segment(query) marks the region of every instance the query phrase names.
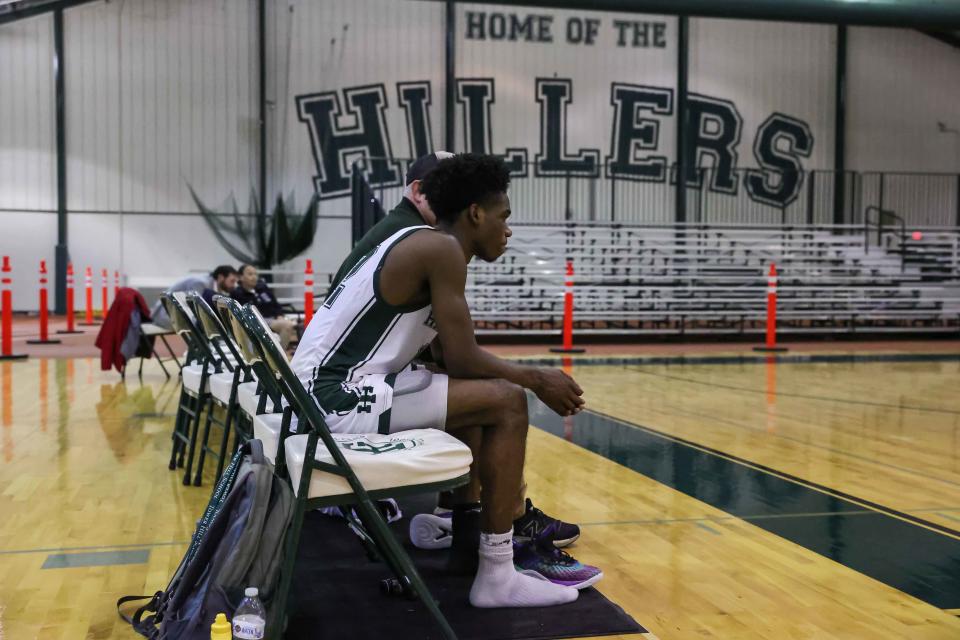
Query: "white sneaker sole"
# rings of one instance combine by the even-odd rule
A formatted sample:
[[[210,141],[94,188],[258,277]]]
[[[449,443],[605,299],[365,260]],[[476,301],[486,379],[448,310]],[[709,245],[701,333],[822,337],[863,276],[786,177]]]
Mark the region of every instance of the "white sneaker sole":
[[[552,542],[555,548],[564,548],[570,545],[580,538],[579,534],[570,538],[561,540],[555,540]],[[523,542],[530,541],[530,537],[520,536],[515,536],[514,539],[518,541]]]
[[[431,550],[446,549],[452,546],[452,523],[451,518],[438,516],[431,514],[425,513],[414,516],[410,521],[409,532],[411,541],[418,549]]]
[[[519,573],[545,581],[548,581],[561,586],[566,586],[580,590],[592,586],[602,579],[604,576],[603,571],[582,582],[575,584],[565,584],[553,581],[534,570],[526,569],[518,570]]]

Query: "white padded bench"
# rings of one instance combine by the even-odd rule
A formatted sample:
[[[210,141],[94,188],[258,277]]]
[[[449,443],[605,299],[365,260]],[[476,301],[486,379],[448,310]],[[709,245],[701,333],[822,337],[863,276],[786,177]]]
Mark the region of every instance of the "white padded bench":
[[[468,473],[472,458],[469,448],[454,437],[439,429],[415,429],[392,434],[331,434],[365,488],[369,491],[380,489],[439,482]],[[278,449],[282,414],[263,414],[254,417],[254,437],[262,442],[265,457],[274,464]],[[286,454],[285,459],[295,492],[298,491],[308,435],[290,435],[285,442]],[[350,487],[344,478],[315,469],[312,476],[309,497],[314,498],[350,493]],[[333,459],[322,442],[318,441],[316,460],[333,464]],[[291,420],[291,430],[296,430],[297,420],[294,415]]]

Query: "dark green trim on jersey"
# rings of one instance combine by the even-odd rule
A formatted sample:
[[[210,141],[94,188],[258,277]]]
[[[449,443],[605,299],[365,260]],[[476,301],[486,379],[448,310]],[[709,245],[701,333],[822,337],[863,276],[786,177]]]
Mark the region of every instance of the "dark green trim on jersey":
[[[375,225],[361,238],[341,265],[330,284],[330,290],[335,289],[361,259],[372,252],[378,245],[402,229],[410,227],[424,225],[424,221],[414,204],[404,197],[400,203]]]
[[[386,435],[390,433],[390,424],[392,412],[392,406],[390,407],[379,416],[378,425],[378,433]],[[396,379],[398,375],[397,373],[390,373],[385,378],[385,383],[392,389],[394,388]]]
[[[371,258],[378,247],[375,247],[365,254],[360,256],[352,268],[343,276],[343,280],[347,280],[360,270],[365,263]],[[341,280],[340,284],[342,284]]]
[[[353,372],[368,362],[377,352],[404,313],[419,311],[428,306],[429,302],[423,305],[392,305],[384,300],[380,294],[379,279],[384,262],[390,251],[405,238],[418,230],[432,228],[423,224],[416,227],[410,227],[382,253],[372,279],[374,296],[351,321],[324,356],[314,376],[313,393],[320,407],[327,413],[343,413],[355,410],[361,401],[360,395],[343,388],[342,383],[351,378]],[[343,279],[344,283],[362,268],[376,252],[372,251],[362,256]],[[386,416],[387,428],[390,416]]]
[[[375,301],[357,322],[353,323],[346,337],[334,351],[318,369],[314,386],[314,395],[324,411],[340,413],[353,410],[360,401],[359,396],[343,389],[341,384],[347,380],[351,371],[369,360],[376,352],[399,319],[399,314]]]
[[[393,305],[386,301],[382,294],[380,284],[381,273],[387,257],[392,250],[402,241],[414,233],[421,230],[433,230],[430,226],[420,226],[411,228],[405,233],[394,241],[386,250],[383,254],[373,276],[373,288],[378,304],[381,304],[397,312],[408,313],[422,310],[431,304],[429,301],[424,304],[418,305]]]

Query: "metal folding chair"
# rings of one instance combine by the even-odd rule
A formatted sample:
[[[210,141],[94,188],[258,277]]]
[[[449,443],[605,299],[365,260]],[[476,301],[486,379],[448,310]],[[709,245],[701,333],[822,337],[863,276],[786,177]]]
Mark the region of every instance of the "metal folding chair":
[[[320,408],[298,379],[269,328],[254,307],[231,308],[239,326],[248,337],[249,357],[265,366],[264,376],[275,381],[285,401],[298,417],[295,436],[285,427],[280,429],[276,458],[285,462],[286,470],[296,497],[296,504],[286,548],[280,582],[273,605],[280,613],[273,629],[268,629],[268,638],[280,638],[305,511],[320,507],[353,505],[367,536],[396,577],[405,593],[418,596],[447,638],[457,638],[407,554],[389,529],[375,503],[376,499],[449,490],[468,482],[472,458],[468,447],[445,432],[434,429],[421,429],[392,434],[332,434],[325,423]],[[359,475],[365,476],[368,490]]]
[[[219,479],[222,472],[225,458],[229,457],[227,447],[232,425],[234,428],[234,449],[238,448],[251,435],[247,432],[240,433],[235,427],[238,410],[237,400],[239,384],[253,381],[252,373],[244,363],[235,344],[226,331],[219,317],[201,296],[190,292],[185,299],[193,309],[201,339],[205,340],[212,353],[217,357],[224,372],[209,375],[209,393],[205,406],[206,416],[193,485],[200,487],[206,454],[216,457],[218,461],[215,481]],[[209,446],[210,431],[214,423],[223,429],[219,448],[214,449]],[[215,414],[218,407],[225,413],[222,419]]]
[[[188,347],[185,364],[181,370],[182,383],[180,399],[172,437],[173,440],[169,465],[170,470],[184,466],[184,456],[186,461],[183,484],[190,485],[197,436],[203,407],[206,406],[210,393],[209,379],[212,374],[221,373],[221,361],[213,353],[197,327],[194,319],[186,304],[185,294],[180,292],[165,294],[161,298],[170,318],[174,330],[187,343]]]
[[[240,419],[248,423],[252,434],[254,420],[259,416],[278,414],[282,412],[281,395],[276,383],[271,380],[272,376],[261,361],[253,361],[249,355],[249,339],[243,329],[238,325],[237,314],[242,306],[235,300],[225,296],[213,296],[216,310],[225,330],[237,348],[239,357],[257,382],[240,384],[238,401],[241,408]],[[260,374],[265,371],[268,373],[265,380]]]

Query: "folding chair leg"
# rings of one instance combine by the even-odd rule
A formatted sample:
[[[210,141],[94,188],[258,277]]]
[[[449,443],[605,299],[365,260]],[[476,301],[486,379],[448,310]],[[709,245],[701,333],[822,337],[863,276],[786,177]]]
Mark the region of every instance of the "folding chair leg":
[[[155,348],[151,345],[151,351],[154,356],[161,367],[167,379],[171,378],[170,374],[166,368],[163,360],[159,355]],[[143,358],[141,358],[141,373],[142,371],[142,366]]]
[[[193,482],[194,486],[200,486],[202,482],[202,475],[213,417],[214,405],[212,398],[208,398],[205,404],[206,416],[202,441],[199,448],[199,455],[197,463],[197,467]],[[222,452],[221,454],[221,462],[222,460]]]
[[[284,634],[288,598],[293,576],[306,507],[305,499],[296,499],[291,524],[287,532],[284,560],[281,569],[280,580],[271,609],[274,616],[265,636],[265,640],[281,640]]]
[[[168,468],[173,471],[177,466],[177,455],[180,450],[180,439],[176,436],[181,433],[183,420],[186,415],[183,411],[184,398],[187,397],[185,391],[181,387],[181,392],[172,437],[171,456]]]
[[[370,500],[361,500],[357,505],[358,512],[368,528],[368,532],[377,543],[382,555],[391,567],[398,567],[399,571],[394,570],[398,578],[405,587],[408,583],[413,591],[425,605],[448,640],[456,640],[457,636],[449,624],[414,566],[386,524],[376,507]]]
[[[362,519],[355,516],[351,509],[352,505],[344,505],[339,508],[341,513],[348,525],[359,538],[368,558],[372,562],[377,562],[383,560],[374,540],[369,533],[368,527],[363,523]],[[397,571],[398,567],[394,567],[388,562],[390,568],[398,578],[400,577]]]
[[[163,334],[159,336],[166,347],[170,355],[173,360],[177,365],[179,370],[182,371],[183,366],[180,362],[178,357],[174,353],[171,347]]]
[[[188,423],[189,441],[186,465],[183,481],[183,485],[190,485],[191,481],[191,474],[195,453],[197,438],[200,426],[201,411],[205,394],[201,394],[195,401],[195,412]]]
[[[168,464],[168,470],[175,470],[177,466],[177,454],[179,450],[178,445],[179,441],[176,436],[177,431],[179,426],[175,424],[174,433],[172,437],[171,453],[170,460]]]
[[[227,409],[223,428],[223,432],[219,452],[220,450],[217,466],[215,482],[219,480],[221,476],[228,449],[228,443],[236,407],[235,403],[231,403]],[[239,437],[235,437],[235,444],[237,449],[242,444],[239,440]]]
[[[177,465],[179,468],[183,468],[185,463],[185,456],[187,447],[186,442],[182,441],[178,441],[179,448]],[[189,421],[184,422],[183,431],[185,437],[189,438]]]

